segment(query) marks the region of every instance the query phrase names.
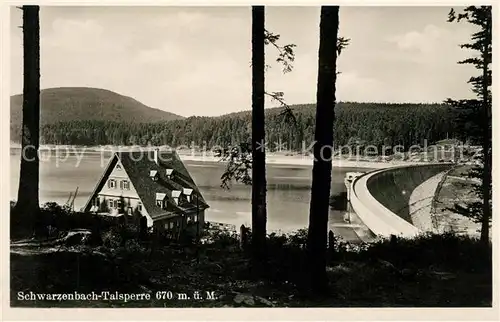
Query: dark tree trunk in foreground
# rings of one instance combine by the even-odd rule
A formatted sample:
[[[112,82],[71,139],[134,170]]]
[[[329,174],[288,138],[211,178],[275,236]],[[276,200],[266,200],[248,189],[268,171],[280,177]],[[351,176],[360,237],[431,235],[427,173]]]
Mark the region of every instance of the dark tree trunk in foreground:
[[[264,119],[265,87],[264,89],[265,77],[264,37],[265,11],[264,6],[253,6],[252,9],[252,158],[253,162],[252,167],[252,246],[255,263],[257,263],[265,258],[266,254],[266,225],[267,219],[266,206],[265,150],[263,145],[265,141]]]
[[[308,237],[308,261],[310,268],[311,285],[314,291],[319,293],[327,289],[326,263],[329,204],[332,166],[333,128],[334,118],[336,71],[338,24],[339,26],[339,6],[323,6],[321,9],[318,77],[317,90],[316,123],[315,128],[314,163],[313,168],[309,224]]]
[[[16,207],[16,212],[25,214],[33,218],[33,223],[36,223],[39,210],[39,160],[38,156],[39,142],[40,97],[40,54],[39,31],[39,6],[23,6],[23,43],[24,55],[23,64],[24,68],[23,91],[23,109],[22,148],[20,171],[20,177],[18,195]]]

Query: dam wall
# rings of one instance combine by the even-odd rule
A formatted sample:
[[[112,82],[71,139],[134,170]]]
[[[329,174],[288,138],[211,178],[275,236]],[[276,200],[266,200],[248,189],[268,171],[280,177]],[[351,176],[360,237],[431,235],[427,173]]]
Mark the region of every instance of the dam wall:
[[[387,237],[394,235],[405,237],[412,237],[417,235],[422,232],[412,223],[410,212],[410,197],[415,188],[430,178],[451,168],[452,164],[428,164],[420,165],[402,166],[379,170],[367,173],[355,179],[352,184],[351,202],[351,206],[358,216],[371,231],[376,235]]]

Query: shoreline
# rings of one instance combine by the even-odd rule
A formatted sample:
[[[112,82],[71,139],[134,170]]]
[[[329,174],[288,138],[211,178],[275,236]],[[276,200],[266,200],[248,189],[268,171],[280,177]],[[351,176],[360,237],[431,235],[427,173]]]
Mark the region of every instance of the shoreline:
[[[332,160],[333,167],[348,168],[356,168],[379,169],[390,168],[405,165],[410,165],[429,164],[425,162],[406,162],[402,161],[398,162],[369,161],[361,160],[351,160],[336,158]],[[273,155],[271,152],[266,155],[266,164],[271,165],[287,165],[306,166],[313,167],[313,157],[292,156]],[[219,158],[211,156],[204,156],[188,155],[179,153],[179,157],[184,161],[205,162],[223,162]]]
[[[74,155],[82,158],[84,154],[100,154],[111,153],[121,151],[130,151],[132,146],[79,146],[57,145],[40,145],[39,152],[45,152],[54,151],[58,157],[67,157],[70,155]],[[362,157],[358,160],[339,157],[332,158],[332,167],[349,168],[381,169],[407,165],[417,165],[430,164],[431,162],[392,160],[390,161],[372,160],[366,160],[360,159],[367,157]],[[278,152],[266,152],[266,164],[275,165],[306,166],[313,167],[313,155],[307,156],[297,154],[293,155],[286,155]],[[175,151],[183,161],[222,163],[226,161],[221,161],[219,157],[214,156],[211,152],[205,153],[187,149]],[[144,151],[151,151],[159,147],[150,146],[142,147],[134,146],[135,149],[140,148]],[[10,150],[20,150],[22,146],[10,144]],[[60,150],[61,154],[57,154]]]

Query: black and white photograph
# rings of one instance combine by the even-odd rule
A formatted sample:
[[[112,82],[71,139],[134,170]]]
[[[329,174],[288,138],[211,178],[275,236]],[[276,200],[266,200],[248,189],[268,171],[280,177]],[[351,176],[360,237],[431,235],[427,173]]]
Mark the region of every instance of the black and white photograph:
[[[230,6],[144,5],[48,5],[18,2],[2,5],[9,13],[5,58],[9,65],[10,129],[10,162],[3,165],[10,180],[8,227],[8,306],[17,308],[494,308],[493,229],[493,105],[494,28],[498,5],[449,4],[398,6],[316,4],[307,6],[244,4]],[[236,313],[234,320],[246,318]]]

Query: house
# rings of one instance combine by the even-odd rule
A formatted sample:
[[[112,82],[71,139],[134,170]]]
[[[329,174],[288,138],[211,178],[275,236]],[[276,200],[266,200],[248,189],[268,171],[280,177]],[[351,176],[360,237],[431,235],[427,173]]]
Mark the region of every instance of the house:
[[[187,227],[197,227],[200,232],[204,225],[205,210],[209,207],[200,192],[193,179],[175,151],[163,151],[155,150],[146,152],[117,152],[113,155],[84,207],[83,211],[106,216],[111,216],[126,220],[138,219],[146,220],[147,226],[157,231],[179,232]]]

